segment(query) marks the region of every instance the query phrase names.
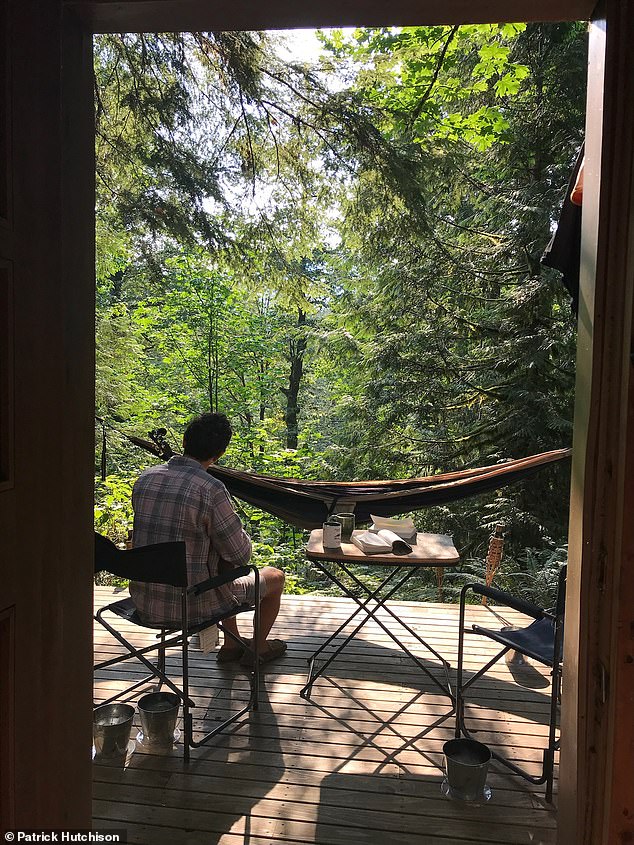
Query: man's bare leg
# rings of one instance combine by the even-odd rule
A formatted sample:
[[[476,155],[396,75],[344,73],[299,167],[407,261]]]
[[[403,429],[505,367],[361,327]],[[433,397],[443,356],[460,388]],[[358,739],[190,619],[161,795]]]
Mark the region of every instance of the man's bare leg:
[[[280,608],[281,598],[284,586],[284,573],[276,568],[266,567],[260,572],[260,577],[266,580],[266,586],[267,593],[260,603],[260,629],[258,643],[259,651],[262,652],[266,651],[267,645],[266,646],[267,638],[276,619]]]
[[[260,572],[260,580],[266,582],[265,594],[260,603],[260,631],[258,645],[258,650],[262,654],[270,650],[266,640],[277,617],[279,611],[284,585],[284,572],[271,567],[264,567]],[[227,632],[243,639],[239,632],[237,621],[237,617],[230,617],[223,622],[224,643],[216,657],[222,662],[228,662],[241,655],[241,650]]]
[[[233,616],[223,621],[223,629],[224,641],[223,648],[227,648],[229,650],[238,649],[237,643],[227,635],[226,631],[228,631],[237,637],[241,637],[237,623],[237,617]]]

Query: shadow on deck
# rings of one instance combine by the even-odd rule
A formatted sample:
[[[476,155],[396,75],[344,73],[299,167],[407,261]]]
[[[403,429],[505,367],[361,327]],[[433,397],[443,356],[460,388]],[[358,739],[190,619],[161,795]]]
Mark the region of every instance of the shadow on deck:
[[[137,747],[124,768],[94,765],[94,827],[126,827],[129,842],[151,845],[263,845],[267,843],[319,843],[323,845],[377,845],[384,841],[394,845],[478,845],[482,843],[548,845],[556,841],[556,813],[543,799],[543,791],[492,763],[488,782],[494,793],[490,802],[480,805],[451,801],[441,795],[443,743],[453,735],[451,719],[435,725],[450,708],[450,703],[373,622],[316,683],[310,703],[298,696],[305,681],[308,655],[350,614],[353,604],[346,599],[286,596],[274,634],[289,641],[287,657],[266,667],[259,711],[193,753],[189,769],[183,769],[182,748],[169,755],[142,753]],[[492,747],[503,746],[506,754],[538,768],[548,720],[548,691],[546,674],[533,666],[515,675],[504,663],[477,688],[477,698],[468,709],[479,739]],[[190,667],[196,719],[201,728],[224,716],[229,703],[247,695],[247,677],[238,665],[217,666],[214,655],[192,651]],[[458,610],[455,605],[398,603],[399,613],[455,666]],[[141,673],[132,661],[101,673],[95,683],[95,700],[105,699]],[[493,653],[492,644],[473,638],[465,665],[475,670]],[[118,647],[99,629],[95,646],[98,655],[115,654]],[[96,607],[112,600],[112,587],[95,588]],[[471,608],[472,621],[491,621],[491,611],[481,606]],[[519,614],[504,610],[504,622],[518,622]],[[140,644],[153,636],[137,629],[134,635]],[[170,658],[174,673],[178,673],[178,656]],[[441,667],[430,659],[430,669]]]

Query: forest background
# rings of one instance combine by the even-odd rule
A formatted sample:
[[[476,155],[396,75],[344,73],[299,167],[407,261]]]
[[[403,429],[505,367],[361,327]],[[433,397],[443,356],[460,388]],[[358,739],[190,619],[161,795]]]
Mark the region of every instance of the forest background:
[[[223,463],[232,467],[307,479],[396,479],[479,466],[571,445],[576,319],[558,273],[541,265],[583,136],[587,63],[586,25],[565,23],[371,29],[319,32],[320,56],[309,64],[291,57],[280,33],[109,34],[95,38],[97,216],[96,528],[121,542],[131,527],[131,487],[140,470],[155,461],[125,438],[162,426],[178,450],[185,424],[196,412],[223,410],[236,431]],[[442,597],[451,600],[466,577],[482,576],[489,535],[498,523],[507,535],[498,583],[544,601],[566,556],[570,464],[562,462],[502,491],[411,514],[420,530],[453,534],[463,565],[446,579]],[[235,504],[254,542],[254,560],[285,569],[289,592],[327,591],[303,560],[304,533],[236,499]],[[406,598],[438,599],[434,573],[429,571],[408,583]]]

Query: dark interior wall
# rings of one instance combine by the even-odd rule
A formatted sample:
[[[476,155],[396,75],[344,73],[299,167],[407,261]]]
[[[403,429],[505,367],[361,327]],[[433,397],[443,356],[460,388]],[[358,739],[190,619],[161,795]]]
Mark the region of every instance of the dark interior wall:
[[[70,20],[61,20],[62,0],[0,0],[0,639],[0,783],[2,822],[25,826],[87,826],[90,815],[90,782],[93,402],[92,141],[90,134],[91,84],[88,41]],[[624,305],[631,305],[632,257],[625,244],[632,242],[632,187],[617,167],[604,171],[618,200],[597,229],[603,239],[600,300],[586,341],[593,349],[581,384],[596,409],[586,413],[592,453],[574,455],[587,469],[579,474],[578,505],[571,522],[589,588],[594,580],[601,588],[601,602],[586,601],[580,608],[578,637],[590,642],[589,607],[601,641],[583,655],[584,667],[569,718],[576,755],[583,758],[583,772],[601,752],[601,778],[581,785],[576,769],[569,767],[566,802],[571,812],[560,829],[562,842],[612,843],[608,833],[585,823],[600,804],[632,827],[626,799],[631,800],[631,708],[615,713],[614,703],[632,662],[631,635],[632,581],[622,576],[632,569],[631,513],[631,473],[625,476],[618,460],[632,460],[628,434],[630,423],[620,411],[629,386],[631,313],[624,322]],[[594,4],[586,0],[449,2],[325,2],[307,7],[288,0],[263,4],[201,0],[150,0],[121,2],[73,0],[66,5],[97,30],[269,27],[476,20],[586,18]],[[588,730],[588,712],[577,707],[601,700],[600,659],[608,663],[608,708],[596,707],[600,728],[594,738]],[[631,28],[634,12],[632,0],[609,0],[613,20]],[[632,67],[625,42],[612,83],[622,106],[626,99],[618,74]],[[630,788],[624,798],[608,785],[620,771]],[[623,138],[623,123],[609,124],[614,138]],[[632,149],[619,148],[620,161],[631,164]],[[613,578],[600,580],[607,566]],[[630,734],[622,729],[629,717]],[[591,745],[599,735],[604,745]]]
[[[595,0],[442,0],[344,0],[321,0],[317,3],[300,3],[295,0],[276,0],[266,3],[258,3],[248,0],[125,0],[64,0],[67,6],[77,11],[95,32],[152,30],[159,31],[185,31],[207,29],[245,30],[317,27],[369,26],[429,24],[482,23],[514,21],[583,20],[590,18]]]
[[[90,59],[86,41],[72,24],[63,26],[61,0],[4,0],[0,4],[0,61],[5,69],[0,116],[0,330],[3,379],[0,384],[0,767],[2,826],[35,827],[89,826],[91,790],[91,679],[93,391],[93,291],[91,249],[93,222],[90,116],[92,104],[89,73],[82,79],[75,71]],[[74,63],[75,73],[64,79],[65,58]],[[70,94],[62,107],[64,83]]]

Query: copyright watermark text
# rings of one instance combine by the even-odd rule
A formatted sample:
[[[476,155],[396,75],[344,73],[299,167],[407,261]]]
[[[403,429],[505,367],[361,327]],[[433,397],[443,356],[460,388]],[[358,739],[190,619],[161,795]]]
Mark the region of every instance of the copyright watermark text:
[[[3,836],[4,842],[15,843],[100,843],[104,845],[108,843],[114,843],[121,845],[127,844],[127,831],[122,829],[114,830],[58,829],[17,829],[4,832]]]

